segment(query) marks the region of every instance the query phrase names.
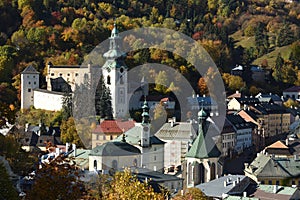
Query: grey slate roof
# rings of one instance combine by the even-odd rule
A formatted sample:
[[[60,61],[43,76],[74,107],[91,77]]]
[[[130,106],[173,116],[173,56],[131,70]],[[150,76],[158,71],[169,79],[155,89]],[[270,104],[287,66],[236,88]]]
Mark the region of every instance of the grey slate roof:
[[[198,124],[194,123],[184,122],[175,122],[173,126],[171,126],[171,123],[165,123],[155,135],[156,136],[161,139],[166,140],[189,140],[192,136],[192,140],[196,135],[197,128]]]
[[[31,65],[27,67],[20,73],[23,74],[39,74],[39,72]]]
[[[139,149],[136,147],[126,142],[114,141],[110,142],[108,142],[96,147],[92,149],[89,155],[96,156],[121,156],[132,155],[136,155],[141,153]]]
[[[300,160],[296,160],[293,158],[288,158],[272,157],[268,155],[261,154],[252,162],[249,167],[244,170],[258,177],[272,177],[276,178],[277,177],[282,178],[295,177],[299,177],[300,175]]]
[[[231,124],[237,129],[245,129],[252,128],[252,127],[251,123],[245,121],[240,115],[236,114],[230,114],[226,115],[226,117]]]
[[[221,198],[223,193],[224,194],[240,194],[244,192],[250,183],[250,179],[246,176],[242,175],[230,175],[226,176],[223,176],[217,179],[215,179],[209,182],[200,184],[195,187],[198,188],[207,196],[212,197],[216,197]],[[238,180],[239,178],[240,183],[236,183],[235,187],[233,183],[233,182]],[[228,182],[227,183],[225,187],[224,186],[224,181]]]

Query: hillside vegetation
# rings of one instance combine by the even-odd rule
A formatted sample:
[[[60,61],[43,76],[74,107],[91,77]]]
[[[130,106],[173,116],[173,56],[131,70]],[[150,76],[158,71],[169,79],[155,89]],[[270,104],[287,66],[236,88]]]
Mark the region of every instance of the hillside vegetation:
[[[242,88],[247,94],[251,86],[259,87],[259,91],[269,91],[273,89],[252,82],[227,75],[232,67],[239,63],[245,66],[256,64],[273,70],[272,75],[272,81],[281,88],[294,84],[300,84],[300,75],[298,71],[300,52],[300,1],[287,2],[270,0],[266,1],[254,0],[156,0],[152,1],[140,0],[106,0],[102,1],[92,0],[75,0],[71,1],[57,0],[0,0],[0,15],[2,20],[0,26],[0,109],[5,110],[5,116],[1,116],[0,125],[5,123],[19,106],[20,73],[26,66],[31,65],[44,75],[46,63],[50,60],[53,64],[68,65],[80,64],[88,53],[98,44],[109,37],[115,18],[120,31],[146,26],[163,27],[176,30],[188,35],[199,42],[210,54],[221,72],[225,73],[224,78],[228,92],[236,89],[234,85],[246,85]],[[195,74],[194,68],[182,58],[159,49],[145,49],[128,54],[126,62],[131,67],[148,62],[165,64],[179,70],[190,82],[197,93],[203,86],[203,80],[200,85],[200,74]],[[133,38],[125,38],[124,42],[130,45],[138,45]],[[149,69],[149,77],[155,78],[160,73]],[[45,87],[45,79],[41,78],[41,87]],[[8,98],[4,98],[8,93],[13,94]],[[176,87],[176,77],[172,86]],[[237,84],[229,83],[237,80]],[[174,44],[181,41],[173,40]]]

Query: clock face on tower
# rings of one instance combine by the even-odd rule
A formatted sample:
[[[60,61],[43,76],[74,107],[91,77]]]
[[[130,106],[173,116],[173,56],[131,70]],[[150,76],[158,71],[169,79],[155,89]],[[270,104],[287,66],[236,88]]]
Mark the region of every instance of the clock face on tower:
[[[146,133],[149,129],[148,127],[144,127],[143,129]]]

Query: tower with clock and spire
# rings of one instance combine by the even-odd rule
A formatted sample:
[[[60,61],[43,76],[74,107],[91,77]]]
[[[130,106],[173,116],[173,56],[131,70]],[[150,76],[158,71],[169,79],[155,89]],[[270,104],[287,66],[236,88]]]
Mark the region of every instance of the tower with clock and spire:
[[[102,68],[102,74],[106,85],[110,90],[112,100],[113,118],[124,118],[128,111],[128,89],[127,72],[128,68],[124,61],[125,57],[125,53],[122,52],[120,47],[121,39],[115,22],[113,30],[112,28],[111,35],[109,39],[109,50],[105,53],[103,55],[106,61]]]

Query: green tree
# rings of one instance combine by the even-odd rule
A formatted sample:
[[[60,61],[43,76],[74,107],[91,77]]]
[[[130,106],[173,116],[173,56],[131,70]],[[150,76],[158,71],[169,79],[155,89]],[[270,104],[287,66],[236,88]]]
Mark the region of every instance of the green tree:
[[[291,29],[287,23],[286,22],[278,32],[278,34],[276,40],[276,45],[280,47],[283,46],[291,44],[294,40],[295,40],[293,31]]]
[[[258,54],[258,56],[262,56],[264,54],[268,53],[269,47],[269,40],[268,36],[266,32],[265,25],[263,23],[259,23],[256,29],[255,34],[255,44]]]
[[[282,58],[280,53],[278,53],[275,63],[274,69],[273,76],[275,80],[281,82],[279,81],[283,81],[283,73],[282,68],[284,64],[284,62],[283,58]]]
[[[103,76],[101,75],[96,89],[95,98],[95,104],[96,114],[100,116],[101,118],[112,119],[113,119],[113,113],[111,100],[111,94],[109,88],[107,87],[106,86],[104,82]]]
[[[73,113],[73,109],[72,94],[71,92],[65,92],[62,100],[62,120],[66,120],[70,117],[71,117]]]
[[[6,170],[6,169],[2,163],[0,163],[0,178],[1,176],[0,183],[1,187],[0,188],[0,198],[3,199],[8,199],[15,200],[19,199],[15,188],[14,188],[9,176]]]
[[[68,120],[64,121],[63,120],[60,127],[61,133],[61,141],[64,143],[68,142],[71,143],[76,144],[76,146],[81,147],[83,147],[83,144],[80,137],[79,137],[75,124],[74,118],[72,117],[68,118]]]

